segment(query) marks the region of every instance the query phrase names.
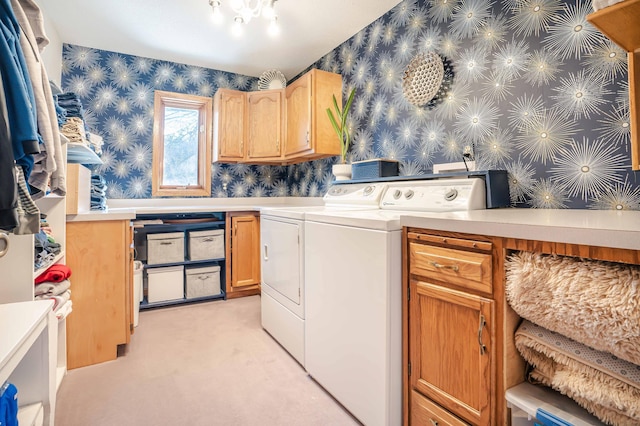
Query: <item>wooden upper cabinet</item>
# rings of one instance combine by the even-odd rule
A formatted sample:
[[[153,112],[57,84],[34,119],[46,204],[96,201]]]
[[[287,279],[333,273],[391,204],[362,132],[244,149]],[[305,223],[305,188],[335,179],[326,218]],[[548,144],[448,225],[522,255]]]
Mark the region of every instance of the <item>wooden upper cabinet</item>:
[[[286,137],[285,156],[289,156],[307,152],[311,150],[311,83],[312,75],[308,73],[286,87],[285,92],[287,121],[286,122]]]
[[[640,170],[640,70],[640,26],[638,21],[640,16],[640,0],[626,0],[597,11],[587,16],[588,20],[606,36],[628,52],[628,69],[630,104],[630,119],[632,166],[632,170]]]
[[[338,103],[342,108],[342,79],[339,74],[313,69],[285,88],[286,118],[286,135],[284,156],[289,160],[311,160],[340,154],[340,141],[332,127],[326,112],[326,108],[332,108],[333,102],[333,95],[335,95]]]
[[[213,161],[232,163],[242,162],[255,164],[264,163],[290,164],[303,161],[313,160],[340,154],[340,142],[327,116],[326,109],[333,106],[333,94],[342,108],[342,77],[338,74],[313,69],[299,78],[284,89],[249,92],[243,92],[227,89],[219,89],[214,98],[214,138]]]
[[[227,89],[219,89],[214,96],[214,112],[213,161],[232,162],[238,162],[244,160],[245,156],[245,148],[244,144],[245,130],[246,92]]]
[[[282,128],[283,114],[282,107],[283,89],[258,92],[249,92],[247,95],[247,137],[249,145],[247,155],[248,160],[256,159],[269,160],[279,160],[282,152]]]

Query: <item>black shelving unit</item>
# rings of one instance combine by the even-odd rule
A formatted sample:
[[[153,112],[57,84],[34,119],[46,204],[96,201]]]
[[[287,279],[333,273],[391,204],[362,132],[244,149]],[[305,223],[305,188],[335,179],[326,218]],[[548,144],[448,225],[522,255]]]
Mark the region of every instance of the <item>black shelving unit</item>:
[[[225,257],[202,260],[188,260],[188,245],[187,232],[192,231],[199,231],[220,229],[225,230],[225,212],[200,212],[196,213],[179,213],[145,214],[137,215],[134,224],[134,231],[135,259],[141,261],[144,267],[143,273],[146,281],[146,271],[151,269],[175,266],[185,266],[185,273],[187,266],[196,266],[200,267],[213,266],[220,266],[220,294],[202,297],[167,300],[149,303],[146,296],[140,304],[140,310],[184,304],[226,299],[226,278]],[[147,264],[147,234],[183,232],[185,240],[184,249],[184,261],[158,264]],[[183,278],[183,294],[186,294],[186,279]]]

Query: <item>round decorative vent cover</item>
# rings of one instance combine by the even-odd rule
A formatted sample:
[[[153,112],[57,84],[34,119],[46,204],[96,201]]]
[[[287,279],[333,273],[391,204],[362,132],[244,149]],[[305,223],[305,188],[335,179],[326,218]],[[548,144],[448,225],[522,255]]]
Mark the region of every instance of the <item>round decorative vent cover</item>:
[[[420,53],[413,58],[405,70],[402,85],[403,92],[408,101],[412,104],[419,107],[424,105],[434,98],[443,80],[444,72],[444,68],[442,58],[437,54],[432,51],[427,53]]]
[[[284,75],[278,70],[273,69],[265,71],[259,78],[258,85],[259,90],[280,89],[286,87],[286,79]]]

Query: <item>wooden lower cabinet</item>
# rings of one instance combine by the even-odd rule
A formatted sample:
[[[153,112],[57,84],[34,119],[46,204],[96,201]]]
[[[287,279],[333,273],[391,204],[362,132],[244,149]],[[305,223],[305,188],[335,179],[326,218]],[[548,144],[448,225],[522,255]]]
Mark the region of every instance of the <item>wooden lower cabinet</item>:
[[[246,296],[260,293],[260,223],[259,212],[228,212],[226,223],[226,253],[228,253],[226,261],[227,271],[227,298]]]
[[[492,293],[492,244],[485,241],[476,242],[465,238],[444,237],[408,232],[405,236],[405,273],[408,285],[406,289],[408,303],[404,310],[406,375],[405,380],[405,398],[410,399],[404,408],[408,411],[404,422],[416,425],[493,425],[495,421],[494,403],[495,373],[495,306]]]
[[[448,412],[416,391],[411,391],[411,424],[415,425],[438,426],[467,426],[470,424],[461,420]]]
[[[128,220],[67,222],[67,238],[66,261],[72,272],[70,279],[72,292],[73,312],[66,320],[67,342],[67,362],[68,370],[116,359],[119,345],[129,343],[133,328],[132,291],[132,274],[133,266],[132,243],[132,229]]]

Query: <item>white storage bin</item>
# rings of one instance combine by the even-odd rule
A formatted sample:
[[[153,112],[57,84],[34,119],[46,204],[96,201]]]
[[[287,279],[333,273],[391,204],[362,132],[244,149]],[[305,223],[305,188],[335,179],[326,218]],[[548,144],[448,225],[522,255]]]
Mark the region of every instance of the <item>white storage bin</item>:
[[[505,394],[508,406],[511,410],[511,426],[532,426],[536,425],[555,426],[564,426],[568,424],[575,426],[605,425],[571,399],[548,387],[538,386],[525,382],[507,390]]]
[[[220,276],[220,266],[210,266],[212,267],[189,268],[186,269],[186,299],[218,295],[221,293]]]
[[[224,229],[214,229],[216,230],[194,231],[188,232],[189,246],[189,260],[200,260],[219,259],[225,257],[224,236]]]
[[[184,298],[184,266],[174,266],[170,267],[147,268],[147,293],[148,302],[152,303],[180,299]]]
[[[182,262],[184,261],[184,232],[176,232],[170,233],[147,234],[147,264],[160,264]]]

